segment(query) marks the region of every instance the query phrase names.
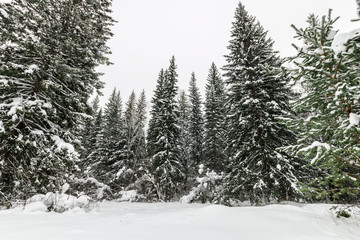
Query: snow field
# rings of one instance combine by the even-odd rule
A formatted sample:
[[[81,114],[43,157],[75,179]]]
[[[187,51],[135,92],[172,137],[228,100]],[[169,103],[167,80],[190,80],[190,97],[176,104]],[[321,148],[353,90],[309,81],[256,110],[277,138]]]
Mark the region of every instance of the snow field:
[[[194,239],[215,240],[269,240],[274,239],[279,240],[302,239],[321,240],[360,240],[360,217],[354,217],[347,219],[338,219],[329,211],[331,205],[322,204],[302,205],[271,205],[263,207],[227,207],[219,205],[167,203],[130,203],[104,202],[91,212],[87,213],[80,211],[71,210],[61,214],[52,212],[43,212],[45,210],[32,205],[39,202],[29,204],[33,209],[29,212],[21,209],[15,209],[0,211],[0,240],[7,240],[86,240],[108,240],[115,239],[138,240],[190,240]]]

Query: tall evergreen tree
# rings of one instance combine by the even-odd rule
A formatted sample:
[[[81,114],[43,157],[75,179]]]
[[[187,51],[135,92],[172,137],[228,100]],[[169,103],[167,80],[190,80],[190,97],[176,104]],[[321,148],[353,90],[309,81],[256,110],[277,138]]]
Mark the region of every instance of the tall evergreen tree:
[[[189,133],[190,143],[189,147],[190,157],[188,163],[189,170],[188,174],[194,176],[199,165],[199,164],[203,163],[203,117],[201,107],[201,99],[199,90],[196,84],[196,80],[195,75],[196,74],[192,73],[190,82],[189,93],[190,108],[189,119]]]
[[[137,131],[137,127],[136,104],[136,96],[134,92],[133,90],[129,98],[128,102],[126,104],[126,108],[124,114],[124,131],[126,143],[125,141],[125,147],[126,161],[128,166],[132,165],[131,168],[134,168],[133,164],[135,163],[135,150],[136,146],[135,144]]]
[[[145,136],[145,128],[147,116],[147,105],[145,91],[143,90],[137,102],[136,107],[136,125],[137,131],[135,143],[136,147],[135,156],[140,165],[147,164],[144,162],[147,155]]]
[[[122,177],[125,172],[126,166],[124,159],[126,159],[126,152],[125,150],[126,140],[124,132],[124,125],[122,117],[122,102],[120,92],[114,89],[111,95],[107,104],[104,112],[103,129],[102,133],[103,137],[102,150],[100,163],[97,170],[98,178],[100,181],[105,183],[109,185],[115,193],[121,190],[126,185],[122,181]]]
[[[90,116],[92,116],[85,120],[84,128],[81,133],[82,144],[82,148],[80,152],[81,153],[80,157],[81,161],[81,165],[86,164],[86,159],[91,153],[94,149],[96,142],[96,138],[94,137],[95,119],[97,117],[99,109],[99,96],[97,95],[91,104],[91,111]]]
[[[188,179],[189,166],[188,161],[190,158],[190,151],[189,145],[190,147],[189,125],[190,104],[187,97],[186,92],[183,90],[181,90],[178,99],[179,117],[180,139],[180,145],[181,161],[184,165],[185,167],[186,179],[187,177]],[[187,183],[187,179],[186,180]]]
[[[179,138],[180,130],[178,125],[179,117],[178,107],[175,98],[177,94],[177,75],[176,71],[175,58],[173,57],[170,62],[170,66],[164,75],[163,84],[158,84],[157,89],[161,98],[154,98],[154,106],[153,110],[157,107],[157,112],[152,111],[152,117],[156,123],[156,133],[151,141],[153,145],[152,154],[152,165],[154,173],[155,183],[159,198],[163,200],[167,201],[180,194],[184,187],[184,180],[185,176],[184,171],[184,166],[180,159]]]
[[[110,52],[105,42],[112,36],[109,26],[114,22],[109,15],[110,11],[111,1],[84,1],[54,0],[32,1],[13,0],[10,4],[0,4],[0,67],[0,96],[1,100],[0,115],[1,130],[0,135],[0,188],[1,196],[6,195],[10,197],[22,197],[26,194],[43,193],[57,190],[65,181],[70,181],[78,156],[74,148],[84,112],[89,113],[87,102],[94,89],[100,89],[103,84],[99,80],[99,73],[94,69],[100,64],[109,62],[105,55]]]
[[[125,149],[126,159],[124,159],[124,171],[125,177],[123,178],[126,184],[131,188],[136,179],[140,177],[144,167],[145,161],[146,152],[145,145],[145,136],[144,131],[146,116],[146,103],[145,94],[143,91],[140,98],[137,102],[136,97],[134,92],[132,92],[126,105],[127,105],[125,112],[124,124],[125,144]]]
[[[332,26],[338,18],[332,19],[330,10],[328,16],[324,16],[320,19],[314,15],[309,15],[307,28],[299,29],[293,26],[296,32],[296,38],[302,40],[303,46],[299,47],[294,45],[299,54],[291,60],[297,67],[292,72],[292,77],[295,83],[300,84],[308,91],[294,102],[294,109],[298,112],[303,113],[300,118],[292,121],[290,126],[299,133],[299,139],[297,143],[289,147],[294,154],[307,160],[314,165],[325,171],[325,175],[316,175],[306,189],[320,198],[325,198],[342,202],[355,202],[359,200],[360,194],[360,128],[359,124],[360,114],[360,104],[358,95],[360,91],[359,70],[360,65],[359,46],[360,39],[359,34],[347,34],[351,38],[337,37],[348,41],[334,41],[335,32]]]
[[[224,84],[220,74],[215,64],[212,62],[209,72],[207,80],[206,89],[205,112],[204,117],[204,162],[207,167],[219,173],[225,170],[226,163],[227,157],[225,153],[226,143],[226,132],[225,121],[226,117],[225,104],[225,95]]]
[[[164,90],[165,72],[162,68],[157,79],[157,84],[155,92],[151,102],[152,104],[152,108],[150,112],[151,117],[149,121],[149,125],[147,133],[147,151],[150,157],[154,155],[155,153],[155,144],[157,141],[157,135],[158,137],[160,129],[162,128],[160,120],[160,109],[162,108],[164,95]]]
[[[290,117],[289,96],[289,91],[286,86],[287,80],[279,69],[281,62],[272,48],[273,42],[267,35],[260,24],[248,13],[240,2],[235,13],[235,19],[232,28],[230,44],[228,48],[230,52],[226,57],[227,64],[224,68],[228,90],[227,95],[229,132],[228,141],[230,152],[230,165],[228,174],[225,179],[224,191],[225,199],[244,200],[249,200],[253,203],[260,204],[267,204],[270,200],[289,199],[295,198],[296,193],[297,173],[294,166],[300,164],[277,149],[291,143],[295,140],[294,134],[278,118]]]
[[[98,177],[97,173],[98,169],[100,163],[101,165],[102,155],[105,150],[104,146],[105,142],[103,132],[103,128],[104,128],[102,108],[100,108],[100,109],[97,113],[94,120],[92,129],[88,137],[92,140],[91,149],[88,150],[88,154],[83,158],[83,169],[85,170],[85,174],[92,177]]]

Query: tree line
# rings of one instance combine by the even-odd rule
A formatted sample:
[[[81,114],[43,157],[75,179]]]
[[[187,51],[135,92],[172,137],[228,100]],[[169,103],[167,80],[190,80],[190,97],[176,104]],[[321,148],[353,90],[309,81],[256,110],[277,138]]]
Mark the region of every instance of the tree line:
[[[128,191],[136,191],[135,201],[171,201],[181,199],[188,202],[211,202],[231,205],[246,201],[252,204],[267,204],[284,200],[301,201],[323,201],[347,203],[358,202],[360,195],[360,96],[359,52],[360,34],[355,32],[342,42],[335,38],[337,31],[332,28],[336,20],[329,14],[320,18],[314,15],[309,16],[306,29],[293,26],[297,38],[303,42],[301,46],[294,45],[298,55],[283,60],[273,48],[273,41],[255,17],[249,15],[240,2],[236,10],[226,57],[227,64],[220,69],[213,63],[209,69],[204,100],[200,94],[195,73],[190,76],[188,91],[179,91],[177,85],[178,77],[175,57],[171,57],[168,68],[160,70],[151,103],[150,119],[147,119],[147,102],[144,90],[138,97],[134,91],[124,105],[118,90],[114,89],[104,109],[100,107],[98,97],[89,105],[88,101],[94,91],[100,91],[103,85],[95,68],[100,64],[110,64],[106,56],[109,52],[106,42],[112,35],[110,28],[114,21],[111,17],[111,1],[92,1],[46,0],[34,2],[15,0],[8,4],[0,4],[0,63],[0,199],[5,202],[26,198],[34,194],[59,191],[65,183],[70,183],[69,194],[85,194],[96,199],[118,199]],[[294,91],[294,85],[302,91]]]

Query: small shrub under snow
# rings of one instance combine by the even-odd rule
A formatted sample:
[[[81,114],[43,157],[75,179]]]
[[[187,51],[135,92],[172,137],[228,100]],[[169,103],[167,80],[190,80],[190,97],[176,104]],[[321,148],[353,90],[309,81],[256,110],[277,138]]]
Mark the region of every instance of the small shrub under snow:
[[[212,202],[216,199],[216,195],[219,189],[221,180],[222,180],[223,176],[218,174],[214,171],[212,170],[211,172],[208,168],[205,172],[204,167],[202,163],[199,167],[199,177],[196,178],[198,185],[192,189],[188,195],[184,196],[180,199],[180,202],[184,203],[201,202],[203,203],[208,202]]]
[[[120,198],[116,201],[123,202],[135,202],[140,200],[141,198],[142,197],[138,195],[136,190],[130,190],[126,191],[121,191],[119,192]]]
[[[90,200],[88,196],[83,196],[77,197],[62,193],[54,193],[50,192],[45,195],[41,194],[36,195],[30,198],[26,201],[25,210],[31,212],[39,210],[40,211],[53,211],[61,213],[72,209],[79,208],[83,209],[87,211],[90,209]]]

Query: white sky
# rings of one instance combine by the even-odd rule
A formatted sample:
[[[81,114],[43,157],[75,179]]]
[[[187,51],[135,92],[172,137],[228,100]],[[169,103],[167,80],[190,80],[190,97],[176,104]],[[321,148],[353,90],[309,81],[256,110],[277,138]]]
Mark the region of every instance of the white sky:
[[[144,88],[149,102],[155,88],[158,74],[161,68],[168,68],[169,60],[174,54],[178,65],[179,83],[179,89],[188,89],[188,84],[190,80],[191,72],[195,72],[202,95],[204,100],[204,89],[209,67],[213,61],[220,69],[225,63],[224,55],[228,53],[226,48],[230,39],[231,23],[239,0],[113,0],[113,17],[118,21],[113,28],[114,36],[109,42],[113,54],[109,57],[114,65],[99,67],[100,71],[106,73],[102,78],[106,85],[103,91],[104,95],[101,99],[101,104],[105,103],[114,87],[121,91],[123,102],[126,102],[133,88],[138,95]],[[294,24],[298,27],[306,26],[305,22],[310,12],[319,15],[327,14],[329,8],[333,8],[333,16],[341,16],[335,27],[343,31],[349,30],[360,23],[350,23],[350,20],[356,18],[356,0],[241,0],[249,14],[256,16],[265,29],[269,31],[269,36],[275,40],[274,48],[280,52],[282,56],[289,56],[295,53],[292,47],[294,32],[290,25]]]
[[[144,88],[149,102],[155,88],[158,74],[161,68],[168,68],[169,60],[174,54],[178,65],[179,83],[179,89],[188,89],[188,84],[190,80],[191,72],[195,72],[202,95],[204,100],[204,88],[210,64],[214,61],[219,68],[226,64],[223,55],[228,53],[226,48],[230,39],[230,30],[238,0],[119,0],[115,0],[113,4],[113,16],[118,22],[113,28],[115,35],[109,43],[113,53],[110,58],[114,65],[100,68],[105,74],[102,79],[106,85],[103,91],[102,103],[106,102],[114,87],[120,90],[124,103],[133,89],[138,93]],[[241,0],[250,14],[256,16],[265,29],[269,31],[269,36],[275,40],[274,49],[280,51],[282,56],[289,56],[295,53],[292,47],[294,32],[290,25],[294,23],[297,27],[306,26],[305,22],[310,12],[320,15],[327,14],[329,8],[333,8],[333,16],[341,16],[336,26],[343,31],[355,26],[350,20],[356,18],[356,0],[270,0]]]

